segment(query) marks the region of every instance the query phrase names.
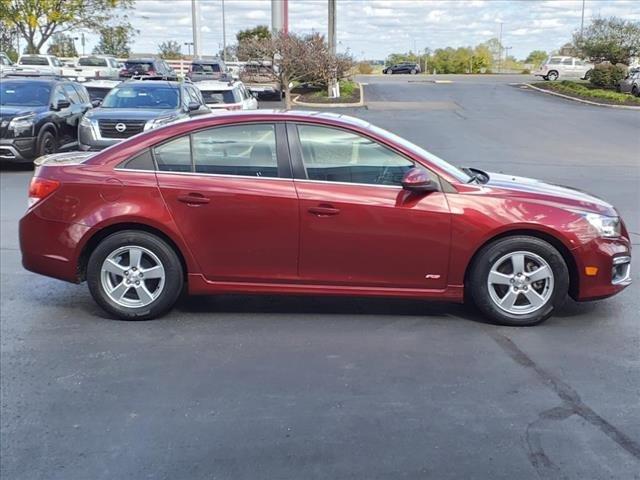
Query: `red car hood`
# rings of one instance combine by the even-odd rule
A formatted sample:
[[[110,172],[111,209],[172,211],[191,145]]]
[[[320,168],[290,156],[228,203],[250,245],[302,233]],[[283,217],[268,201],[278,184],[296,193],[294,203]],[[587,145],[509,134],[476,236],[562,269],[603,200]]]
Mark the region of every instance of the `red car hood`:
[[[597,213],[610,216],[618,216],[617,212],[612,205],[597,197],[582,191],[569,187],[547,183],[534,179],[496,173],[488,173],[490,179],[484,186],[493,190],[495,194],[508,196],[549,204],[553,206],[562,207],[578,210]]]

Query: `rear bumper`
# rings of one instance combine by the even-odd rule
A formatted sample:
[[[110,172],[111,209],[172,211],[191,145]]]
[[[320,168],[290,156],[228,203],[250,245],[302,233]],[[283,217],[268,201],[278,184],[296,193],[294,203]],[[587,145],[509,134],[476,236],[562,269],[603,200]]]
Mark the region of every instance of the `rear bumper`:
[[[19,223],[19,238],[23,268],[36,273],[75,283],[80,282],[79,269],[79,259],[81,240],[85,238],[92,228],[78,224],[72,224],[44,219],[40,217],[33,211],[28,211]],[[49,239],[47,242],[42,239]]]
[[[17,137],[19,138],[5,139],[0,139],[0,162],[5,163],[28,163],[32,162],[36,155],[35,154],[37,141],[37,137]]]
[[[631,247],[629,239],[609,239],[599,238],[573,250],[578,272],[578,291],[575,299],[579,301],[593,300],[610,297],[620,292],[632,283],[631,276]],[[590,274],[586,273],[589,269]]]

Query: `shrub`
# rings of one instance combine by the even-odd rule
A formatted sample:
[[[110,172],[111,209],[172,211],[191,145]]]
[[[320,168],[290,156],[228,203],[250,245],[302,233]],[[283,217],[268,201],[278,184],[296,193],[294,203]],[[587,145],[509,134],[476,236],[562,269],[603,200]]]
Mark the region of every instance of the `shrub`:
[[[525,68],[525,70],[524,68],[521,72],[521,74],[531,74],[531,73],[530,69]]]
[[[357,70],[359,74],[370,74],[373,72],[373,68],[369,63],[365,62],[359,62],[357,65]]]
[[[355,82],[350,81],[346,81],[342,80],[344,81],[340,81],[340,92],[341,96],[350,97],[353,93],[356,87],[357,86]]]
[[[628,68],[626,65],[620,64],[614,65],[608,62],[604,62],[597,64],[591,72],[589,80],[595,86],[606,88],[615,88],[620,81],[626,77]]]

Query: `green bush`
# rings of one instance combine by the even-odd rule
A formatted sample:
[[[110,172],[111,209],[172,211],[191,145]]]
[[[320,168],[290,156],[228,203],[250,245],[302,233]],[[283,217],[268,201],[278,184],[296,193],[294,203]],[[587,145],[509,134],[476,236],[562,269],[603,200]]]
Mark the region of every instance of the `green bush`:
[[[340,81],[339,83],[340,89],[340,93],[341,97],[351,97],[354,91],[357,86],[355,82],[349,81]]]
[[[619,104],[636,104],[640,105],[640,98],[635,97],[627,94],[617,92],[612,90],[595,87],[585,82],[578,82],[565,80],[560,82],[543,82],[535,83],[534,86],[564,94],[581,98],[593,100],[603,100],[608,103]]]
[[[521,73],[522,74],[531,74],[531,73],[530,69],[526,69],[526,68],[522,70]]]
[[[365,62],[359,62],[357,65],[357,72],[360,74],[370,74],[373,72],[373,68],[369,63]]]
[[[627,65],[619,64],[614,65],[608,62],[604,62],[597,64],[591,72],[589,79],[592,85],[604,88],[615,88],[620,81],[626,77],[628,69]]]

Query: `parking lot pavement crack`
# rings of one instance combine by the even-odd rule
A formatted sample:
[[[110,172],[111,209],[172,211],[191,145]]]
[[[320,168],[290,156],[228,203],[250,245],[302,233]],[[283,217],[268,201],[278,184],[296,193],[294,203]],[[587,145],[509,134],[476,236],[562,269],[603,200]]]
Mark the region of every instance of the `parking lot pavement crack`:
[[[577,415],[606,435],[620,447],[636,459],[640,461],[640,444],[632,439],[598,414],[582,401],[578,393],[571,387],[541,367],[534,361],[508,337],[495,331],[488,330],[489,334],[500,347],[517,363],[524,367],[533,371],[543,383],[549,387],[562,401],[561,406],[541,413],[538,419],[527,427],[528,432],[526,436],[530,455],[530,460],[536,469],[542,468],[547,474],[549,469],[553,470],[553,463],[545,463],[546,456],[538,440],[536,444],[536,437],[531,435],[532,428],[536,426],[536,422],[554,420],[563,420],[572,415]]]

